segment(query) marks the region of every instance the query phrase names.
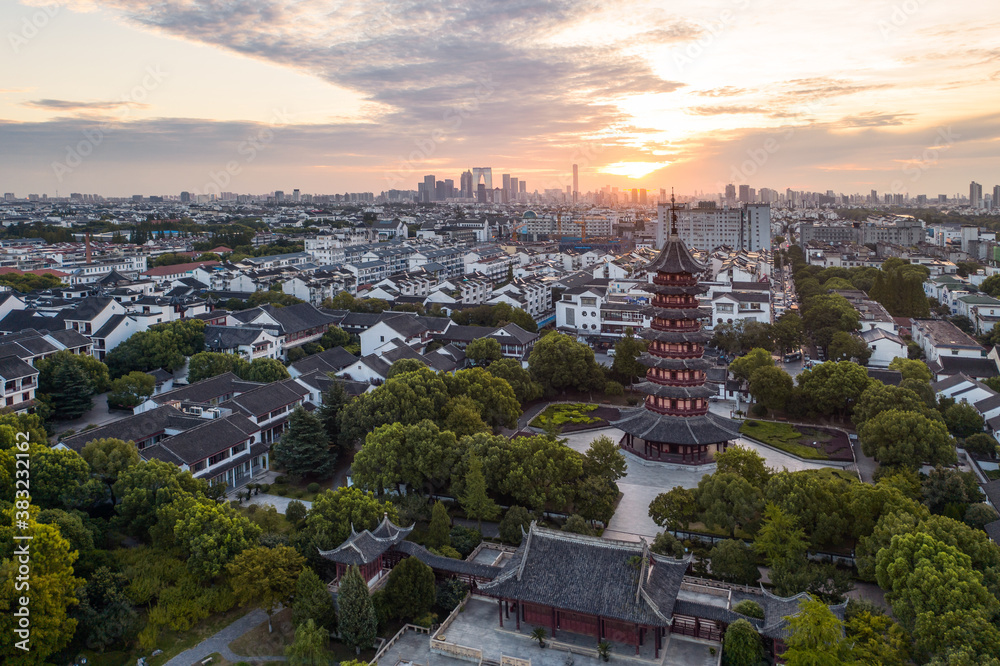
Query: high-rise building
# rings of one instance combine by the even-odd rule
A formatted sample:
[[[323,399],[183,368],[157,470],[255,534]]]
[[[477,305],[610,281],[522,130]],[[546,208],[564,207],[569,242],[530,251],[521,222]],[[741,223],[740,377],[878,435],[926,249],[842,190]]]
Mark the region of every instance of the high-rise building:
[[[993,189],[992,204],[993,209],[1000,209],[1000,185],[996,185]]]
[[[510,184],[510,201],[518,201],[519,183],[519,179],[512,176]]]
[[[518,184],[519,184],[519,194],[522,195],[526,195],[526,181],[520,180]]]
[[[274,196],[275,202],[280,203],[284,202],[284,192],[279,190],[274,191]]]
[[[472,169],[473,187],[478,190],[478,186],[482,180],[485,182],[485,186],[487,190],[493,190],[492,179],[492,171],[491,167],[475,167]]]
[[[729,206],[734,206],[736,202],[736,187],[732,184],[728,184],[725,188],[725,204]],[[661,202],[665,201],[665,197],[661,194]]]
[[[299,188],[294,188],[296,189],[293,189],[292,197],[292,201],[297,203],[300,202],[301,197]]]
[[[876,190],[872,189],[870,193],[870,197],[869,204],[875,205],[879,203],[878,194]]]
[[[445,198],[452,198],[456,196],[454,183],[454,179],[445,179],[444,182]]]
[[[732,208],[692,207],[686,204],[680,204],[675,209],[677,221],[675,225],[681,238],[689,247],[710,252],[723,245],[739,250],[757,251],[771,248],[771,227],[770,204],[746,204]],[[659,202],[658,208],[657,245],[662,245],[666,240],[670,222],[671,203]]]
[[[639,189],[639,199],[638,203],[641,205],[647,205],[648,201],[647,194],[647,189]]]
[[[180,194],[180,203],[190,203],[191,199],[191,194],[187,191],[182,191]]]
[[[572,192],[572,201],[574,204],[578,202],[579,192],[578,169],[578,165],[573,163],[572,168],[573,177]]]
[[[425,198],[421,200],[426,203],[436,201],[436,181],[434,175],[425,175],[424,180],[424,185],[423,189],[424,197]]]
[[[938,203],[942,204],[946,204],[947,202],[947,195],[945,194],[939,194],[937,198]]]
[[[487,186],[480,182],[477,186],[477,199],[478,203],[487,203]]]
[[[740,185],[738,198],[739,202],[744,203],[751,203],[750,189],[749,185]]]
[[[969,197],[971,208],[982,208],[982,185],[974,181],[970,183],[970,192]]]
[[[460,175],[460,197],[468,199],[473,197],[473,177],[471,171],[467,170]]]
[[[509,201],[510,197],[511,179],[510,174],[503,174],[502,179],[503,201]]]

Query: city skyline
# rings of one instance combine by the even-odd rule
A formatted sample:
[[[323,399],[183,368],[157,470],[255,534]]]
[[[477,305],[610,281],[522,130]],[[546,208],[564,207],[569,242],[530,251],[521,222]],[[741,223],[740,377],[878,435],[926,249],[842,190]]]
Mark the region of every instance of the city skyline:
[[[46,193],[95,192],[108,196],[212,191],[263,192],[282,185],[308,192],[411,190],[426,173],[459,175],[476,163],[528,180],[531,190],[595,191],[605,187],[657,189],[670,182],[681,191],[722,192],[727,183],[792,190],[928,194],[967,192],[971,180],[991,189],[1000,179],[995,148],[1000,137],[998,53],[990,37],[998,27],[985,0],[953,6],[842,1],[790,13],[776,2],[725,1],[671,6],[555,2],[500,8],[484,4],[373,6],[357,3],[136,3],[78,0],[56,7],[12,2],[0,9],[7,77],[0,95],[0,176],[5,191]],[[579,188],[573,188],[573,163],[579,167]]]

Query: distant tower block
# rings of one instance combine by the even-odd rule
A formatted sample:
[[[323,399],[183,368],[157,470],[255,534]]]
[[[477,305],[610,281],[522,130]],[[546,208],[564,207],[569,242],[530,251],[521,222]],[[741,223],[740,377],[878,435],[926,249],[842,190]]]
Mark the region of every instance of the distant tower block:
[[[472,171],[473,181],[472,180],[473,189],[478,189],[478,185],[483,181],[487,190],[493,190],[492,179],[492,167],[473,167]]]
[[[572,195],[572,200],[574,204],[578,202],[579,194],[579,187],[578,168],[578,164],[573,164],[572,167],[573,176]]]

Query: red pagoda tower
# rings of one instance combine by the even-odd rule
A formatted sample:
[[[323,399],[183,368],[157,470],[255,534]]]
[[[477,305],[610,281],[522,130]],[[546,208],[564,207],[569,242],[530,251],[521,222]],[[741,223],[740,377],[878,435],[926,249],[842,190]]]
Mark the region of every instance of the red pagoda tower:
[[[703,359],[704,345],[712,336],[702,328],[701,320],[711,316],[710,310],[700,306],[697,296],[708,291],[697,280],[706,267],[695,259],[677,233],[677,218],[672,195],[670,234],[658,256],[647,268],[656,275],[644,289],[652,294],[651,303],[642,312],[651,319],[651,326],[639,333],[648,343],[648,350],[637,360],[648,368],[645,381],[636,387],[647,395],[643,407],[622,412],[621,418],[613,424],[626,433],[620,443],[622,448],[645,459],[688,464],[703,464],[709,462],[709,447],[722,452],[730,442],[739,438],[737,422],[709,413],[709,397],[715,392],[705,386],[706,370],[712,365]]]

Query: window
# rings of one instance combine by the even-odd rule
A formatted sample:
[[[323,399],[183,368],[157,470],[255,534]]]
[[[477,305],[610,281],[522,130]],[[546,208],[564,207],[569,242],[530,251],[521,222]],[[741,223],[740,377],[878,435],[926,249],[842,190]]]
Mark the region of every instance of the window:
[[[598,300],[594,297],[581,297],[581,305],[586,306],[596,306]]]

